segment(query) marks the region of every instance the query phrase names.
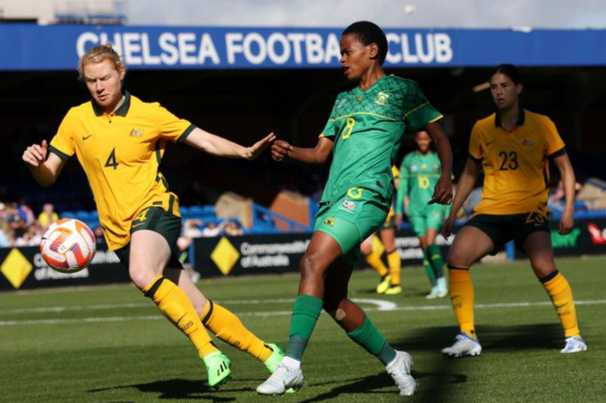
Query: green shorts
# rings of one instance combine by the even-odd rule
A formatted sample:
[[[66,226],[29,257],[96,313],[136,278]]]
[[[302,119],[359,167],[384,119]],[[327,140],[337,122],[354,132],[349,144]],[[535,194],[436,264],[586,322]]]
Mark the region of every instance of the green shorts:
[[[549,219],[540,213],[532,212],[528,213],[505,215],[493,215],[481,214],[473,217],[464,225],[474,227],[479,229],[491,238],[495,248],[491,254],[495,254],[502,249],[507,242],[514,240],[517,248],[523,252],[523,243],[530,234],[540,231],[550,232]]]
[[[184,268],[179,260],[179,252],[177,246],[177,240],[181,231],[181,218],[170,213],[158,207],[151,207],[144,210],[132,221],[130,234],[140,230],[150,230],[158,233],[166,239],[171,249],[171,255],[167,267],[170,268]],[[131,243],[129,242],[126,246],[114,251],[124,266],[129,267],[130,249]]]
[[[418,213],[415,211],[408,215],[409,221],[415,234],[420,237],[425,235],[428,229],[433,229],[440,230],[441,226],[445,219],[445,214],[446,210],[445,206],[438,204],[433,204],[425,207],[422,212]]]
[[[315,219],[315,231],[322,231],[335,239],[341,248],[343,255],[342,259],[349,264],[353,265],[359,256],[361,243],[384,223],[391,205],[376,191],[369,189],[356,189],[355,193],[350,192],[342,197],[328,202],[321,202],[320,207]]]

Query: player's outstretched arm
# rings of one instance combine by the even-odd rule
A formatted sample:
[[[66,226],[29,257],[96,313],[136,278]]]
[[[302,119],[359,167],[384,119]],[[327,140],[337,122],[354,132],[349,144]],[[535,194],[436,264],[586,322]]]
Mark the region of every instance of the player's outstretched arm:
[[[479,163],[469,158],[461,175],[458,184],[457,189],[449,216],[445,221],[442,227],[442,235],[447,238],[451,235],[455,220],[458,212],[473,189],[480,169]]]
[[[32,173],[36,182],[43,186],[49,186],[55,182],[66,162],[53,153],[48,154],[48,144],[45,139],[41,144],[34,144],[26,148],[23,154],[22,158],[26,165]]]
[[[563,235],[569,234],[572,230],[574,226],[574,204],[576,179],[572,165],[567,154],[563,154],[553,159],[553,161],[559,170],[562,181],[565,197],[565,206],[559,224],[559,233]]]
[[[199,128],[195,128],[185,139],[185,143],[193,147],[212,155],[229,158],[240,158],[249,160],[253,160],[259,156],[276,138],[273,132],[250,147],[245,147],[226,139],[203,130]]]
[[[282,161],[288,158],[290,158],[299,162],[316,165],[324,163],[332,151],[333,147],[333,142],[325,137],[320,137],[317,144],[314,148],[306,148],[296,147],[283,140],[278,140],[273,143],[271,148],[272,158],[277,161]]]
[[[433,122],[426,126],[424,129],[429,135],[435,143],[438,156],[440,160],[442,168],[442,173],[435,187],[433,196],[429,203],[449,204],[452,200],[453,195],[452,186],[452,150],[448,139],[439,123]]]

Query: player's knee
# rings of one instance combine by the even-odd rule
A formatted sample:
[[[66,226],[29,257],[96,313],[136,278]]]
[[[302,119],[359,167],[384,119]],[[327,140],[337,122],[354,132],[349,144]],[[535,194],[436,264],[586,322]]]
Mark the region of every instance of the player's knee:
[[[146,270],[135,265],[131,265],[129,269],[129,275],[131,280],[137,288],[142,289],[149,285],[150,282],[154,280],[157,276],[152,273],[150,273]]]
[[[463,250],[458,250],[458,248],[454,248],[450,247],[446,260],[448,266],[469,266],[471,263],[467,260],[469,260]]]
[[[300,262],[300,271],[303,278],[310,277],[314,277],[323,275],[325,269],[322,265],[320,261],[313,255],[309,255],[305,254]]]
[[[546,277],[550,275],[556,271],[556,267],[554,262],[532,262],[531,265],[535,274],[537,278],[541,279]]]

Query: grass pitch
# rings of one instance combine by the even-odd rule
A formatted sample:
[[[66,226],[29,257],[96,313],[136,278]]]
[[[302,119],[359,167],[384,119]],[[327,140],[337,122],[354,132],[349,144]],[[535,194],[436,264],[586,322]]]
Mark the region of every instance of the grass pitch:
[[[233,361],[233,379],[218,391],[208,389],[204,367],[187,340],[162,317],[153,304],[132,286],[120,286],[0,293],[0,402],[21,403],[73,403],[224,402],[442,402],[604,402],[606,398],[605,366],[606,358],[606,257],[560,259],[557,264],[572,285],[582,332],[590,350],[585,353],[564,356],[558,352],[563,346],[563,337],[557,316],[544,290],[525,261],[499,265],[478,265],[471,269],[475,287],[477,331],[484,348],[482,357],[449,360],[440,354],[440,349],[451,344],[458,330],[448,299],[429,301],[424,298],[430,286],[421,268],[405,268],[403,274],[405,293],[397,296],[376,295],[373,291],[379,277],[372,271],[358,272],[352,277],[350,297],[358,299],[373,321],[394,347],[410,352],[415,358],[413,374],[420,384],[418,394],[412,397],[401,397],[380,362],[349,340],[327,315],[322,315],[304,357],[305,386],[298,393],[281,397],[257,396],[254,388],[269,376],[261,363],[219,341],[218,345]],[[251,330],[265,340],[286,345],[292,304],[297,291],[298,276],[292,275],[225,279],[204,281],[199,284],[206,295],[234,311]]]

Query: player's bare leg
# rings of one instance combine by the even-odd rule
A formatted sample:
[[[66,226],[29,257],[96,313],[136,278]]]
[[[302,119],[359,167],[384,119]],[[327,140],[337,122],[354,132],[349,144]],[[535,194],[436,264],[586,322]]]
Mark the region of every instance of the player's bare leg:
[[[469,267],[483,257],[490,253],[494,248],[492,240],[482,231],[477,228],[465,225],[458,233],[449,251],[448,258],[450,296],[455,315],[460,327],[460,334],[456,337],[455,342],[452,346],[443,349],[442,353],[457,357],[468,355],[480,355],[482,349],[475,332],[474,309],[474,291],[469,272]]]
[[[413,361],[412,357],[406,352],[394,350],[372,323],[363,310],[355,303],[347,298],[349,280],[352,273],[352,266],[346,263],[340,262],[334,265],[326,276],[325,287],[324,308],[343,329],[351,339],[377,358],[385,365],[387,370],[400,390],[400,394],[406,396],[414,394],[416,390],[416,382],[410,372]]]
[[[187,295],[177,284],[162,275],[171,253],[167,240],[160,234],[150,230],[141,230],[133,233],[131,238],[130,261],[129,273],[133,281],[158,307],[165,317],[190,339],[206,365],[208,376],[209,386],[216,387],[228,380],[231,374],[230,362],[213,344],[210,337],[199,320],[195,309]]]
[[[324,278],[332,264],[342,256],[341,248],[335,239],[329,235],[320,231],[315,231],[309,245],[300,263],[301,278],[299,288],[299,294],[295,301],[292,311],[289,342],[283,362],[267,380],[257,388],[257,393],[269,395],[283,394],[290,388],[296,389],[301,387],[303,383],[303,374],[301,368],[301,360],[306,347],[322,309],[325,289]]]

